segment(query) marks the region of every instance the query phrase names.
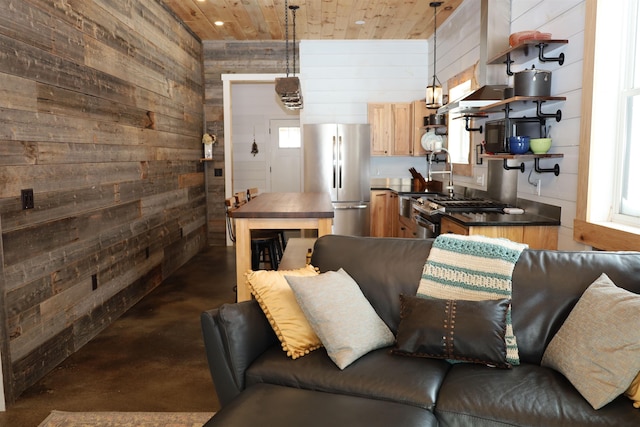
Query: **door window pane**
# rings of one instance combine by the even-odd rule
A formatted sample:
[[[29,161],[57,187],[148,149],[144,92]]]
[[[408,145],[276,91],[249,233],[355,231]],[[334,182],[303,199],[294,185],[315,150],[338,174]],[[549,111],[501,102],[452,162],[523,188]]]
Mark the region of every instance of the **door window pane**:
[[[279,148],[300,148],[301,146],[300,127],[279,127],[279,136],[278,140]]]

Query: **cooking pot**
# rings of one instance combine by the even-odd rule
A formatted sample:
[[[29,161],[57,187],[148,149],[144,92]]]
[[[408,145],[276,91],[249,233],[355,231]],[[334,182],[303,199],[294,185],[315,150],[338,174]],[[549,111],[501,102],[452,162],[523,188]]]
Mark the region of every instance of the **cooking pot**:
[[[533,68],[514,73],[514,96],[520,96],[543,97],[550,96],[551,90],[551,72],[543,70],[535,69],[535,65],[531,67]]]
[[[443,114],[430,114],[429,119],[429,125],[444,125],[446,124],[445,115]]]

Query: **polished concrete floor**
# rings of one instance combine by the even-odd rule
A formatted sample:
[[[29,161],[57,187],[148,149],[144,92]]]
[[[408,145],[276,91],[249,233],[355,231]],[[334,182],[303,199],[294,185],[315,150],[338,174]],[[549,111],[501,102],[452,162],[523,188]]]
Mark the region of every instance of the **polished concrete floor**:
[[[235,248],[221,247],[210,247],[196,256],[106,329],[23,394],[0,415],[0,427],[36,427],[52,410],[75,411],[158,411],[181,412],[212,412],[220,409],[207,366],[199,320],[200,312],[235,300]]]

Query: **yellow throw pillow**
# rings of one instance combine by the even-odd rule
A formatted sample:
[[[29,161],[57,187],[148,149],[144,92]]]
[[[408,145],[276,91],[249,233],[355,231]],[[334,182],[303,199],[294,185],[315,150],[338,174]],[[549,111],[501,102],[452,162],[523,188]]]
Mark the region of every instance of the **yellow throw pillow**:
[[[322,346],[322,343],[311,327],[304,314],[297,302],[293,292],[284,276],[315,276],[319,274],[309,265],[300,269],[279,271],[267,270],[251,271],[246,275],[249,288],[265,314],[282,345],[283,350],[293,359],[300,357]]]
[[[634,401],[633,406],[636,408],[640,408],[640,372],[636,376],[627,390],[626,389],[625,395]]]

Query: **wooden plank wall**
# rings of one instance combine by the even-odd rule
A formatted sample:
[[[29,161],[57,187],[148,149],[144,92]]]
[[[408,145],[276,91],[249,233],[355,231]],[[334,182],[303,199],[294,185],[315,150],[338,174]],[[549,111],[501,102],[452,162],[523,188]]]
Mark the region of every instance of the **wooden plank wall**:
[[[63,2],[44,0],[0,1],[0,209],[0,274],[1,299],[0,327],[5,388],[9,402],[98,333],[206,245],[206,197],[202,158],[203,97],[202,44],[159,0],[71,0]],[[22,210],[21,190],[32,188],[34,193],[35,209]]]
[[[221,77],[224,74],[270,74],[286,72],[285,49],[286,45],[285,41],[222,41],[204,40],[203,45],[205,89],[205,112],[206,128],[209,133],[215,133],[218,137],[218,142],[214,147],[214,161],[207,163],[207,182],[208,242],[212,245],[226,245],[226,240],[224,169],[225,158],[224,145],[223,84]],[[300,49],[296,47],[296,54]],[[294,49],[290,44],[290,50]],[[215,173],[217,168],[219,175]]]

